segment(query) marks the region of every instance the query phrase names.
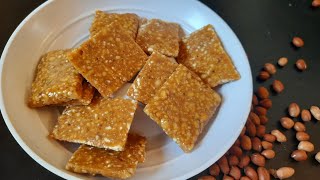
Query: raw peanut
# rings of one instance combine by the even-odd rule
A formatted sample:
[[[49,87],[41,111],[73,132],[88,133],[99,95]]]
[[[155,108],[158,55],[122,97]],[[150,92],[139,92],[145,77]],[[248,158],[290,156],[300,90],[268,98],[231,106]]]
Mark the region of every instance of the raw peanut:
[[[229,150],[230,154],[233,155],[238,156],[236,157],[241,157],[243,152],[242,153],[242,149],[238,146],[232,146]]]
[[[300,143],[298,145],[298,150],[303,150],[307,152],[310,152],[314,151],[314,146],[311,142],[307,141],[300,141]]]
[[[263,125],[258,125],[256,128],[256,132],[257,130],[256,135],[257,136],[261,138],[264,136],[266,129],[267,128]]]
[[[208,176],[203,176],[198,178],[198,180],[216,180],[216,178],[212,176],[206,175]]]
[[[295,170],[293,168],[289,167],[282,167],[277,170],[270,170],[270,174],[272,174],[275,178],[284,179],[291,177],[295,172]]]
[[[252,180],[258,180],[258,174],[257,173],[252,167],[248,166],[244,168],[244,172],[246,176],[247,176]]]
[[[261,153],[265,158],[270,159],[274,158],[275,156],[275,151],[271,149],[267,149],[261,152]]]
[[[303,161],[307,160],[308,157],[306,151],[300,150],[296,150],[292,152],[291,157],[292,158],[297,161]]]
[[[264,140],[272,143],[275,142],[276,138],[274,135],[270,134],[265,134],[263,138]]]
[[[293,37],[292,42],[294,46],[299,47],[303,47],[304,46],[304,42],[302,38],[298,37]]]
[[[247,176],[243,176],[239,179],[242,180],[252,180]]]
[[[299,108],[298,104],[294,103],[291,103],[288,108],[289,115],[292,117],[298,117],[300,113],[300,106]]]
[[[309,110],[303,109],[301,112],[301,119],[306,122],[311,120],[312,116],[311,118],[311,114]]]
[[[315,155],[315,159],[320,163],[320,152],[319,152]]]
[[[233,155],[232,155],[228,156],[229,167],[230,166],[237,166],[239,164],[239,160],[237,156]]]
[[[295,62],[297,63],[295,64],[298,70],[303,71],[307,69],[307,65],[305,61],[303,59],[299,59]]]
[[[276,73],[276,68],[273,64],[269,63],[266,63],[264,66],[264,70],[268,72],[268,73],[272,75]]]
[[[252,103],[254,106],[258,105],[259,101],[258,103],[258,99],[256,95],[254,93],[252,99]]]
[[[268,98],[269,96],[269,92],[266,88],[261,86],[261,88],[260,86],[257,90],[257,94],[259,98],[264,99]]]
[[[267,169],[263,167],[258,167],[257,170],[258,175],[259,179],[260,180],[270,180],[270,175]]]
[[[269,99],[264,99],[260,101],[259,104],[261,106],[267,109],[271,108],[272,106],[272,101]]]
[[[259,116],[260,120],[260,122],[263,126],[264,125],[268,122],[268,118],[264,115],[260,115],[262,116]]]
[[[255,137],[251,139],[252,145],[252,149],[258,152],[260,152],[262,150],[262,146],[261,141],[258,137]]]
[[[260,120],[259,116],[255,113],[254,112],[250,112],[249,117],[253,123],[257,126],[258,125],[260,125]]]
[[[240,134],[240,137],[244,135],[245,135],[246,129],[246,127],[244,126]]]
[[[279,66],[284,67],[288,62],[288,58],[284,57],[280,57],[282,58],[279,58],[278,63]]]
[[[209,174],[213,176],[218,176],[220,173],[220,167],[216,164],[214,164],[210,166],[209,170]]]
[[[291,129],[294,125],[295,124],[293,120],[292,119],[287,117],[284,117],[280,119],[280,122],[283,128],[284,127],[286,129]]]
[[[248,120],[246,124],[246,131],[247,135],[251,137],[255,137],[256,135],[256,127],[252,121],[250,120]]]
[[[261,143],[263,148],[266,149],[272,149],[273,148],[273,144],[267,141],[262,141]]]
[[[286,142],[287,140],[286,136],[281,132],[278,130],[273,130],[272,129],[271,134],[275,136],[277,141],[280,142]]]
[[[251,150],[252,149],[252,145],[251,140],[248,136],[245,135],[241,137],[241,142],[240,140],[242,149],[246,150],[247,151]]]
[[[312,6],[315,7],[320,7],[320,0],[313,0],[312,2]]]
[[[258,76],[259,79],[263,81],[264,81],[270,78],[270,74],[266,71],[261,71]]]
[[[236,166],[232,166],[229,174],[231,176],[235,179],[240,179],[241,175],[240,169]]]
[[[318,106],[311,106],[310,110],[312,115],[313,115],[313,117],[319,121],[320,119],[320,110]]]
[[[251,155],[251,159],[252,163],[258,166],[265,166],[265,157],[257,153],[255,153]]]
[[[242,145],[241,144],[239,139],[237,139],[233,145],[238,146]]]
[[[299,141],[308,141],[310,138],[309,134],[306,133],[306,132],[300,131],[302,132],[297,132],[296,135],[296,139]]]
[[[242,156],[240,159],[240,163],[239,161],[238,167],[243,168],[247,166],[248,166],[248,165],[250,162],[250,157],[247,155]]]
[[[223,177],[223,180],[234,180],[234,178],[229,176],[225,174]]]
[[[218,165],[219,165],[221,171],[225,174],[229,174],[230,170],[226,156],[222,156],[218,161]]]
[[[278,80],[274,80],[272,84],[272,87],[275,92],[280,93],[284,90],[284,86],[282,82]]]
[[[296,122],[294,125],[294,129],[298,132],[302,131],[306,131],[306,128],[304,124],[300,122]]]
[[[254,109],[255,113],[258,115],[266,115],[267,113],[267,109],[263,107],[260,106],[256,106]]]

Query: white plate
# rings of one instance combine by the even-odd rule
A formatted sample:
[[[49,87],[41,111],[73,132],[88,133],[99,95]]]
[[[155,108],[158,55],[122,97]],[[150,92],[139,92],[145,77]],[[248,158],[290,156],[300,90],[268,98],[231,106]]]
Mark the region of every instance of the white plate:
[[[37,162],[52,172],[66,179],[99,179],[103,177],[93,177],[71,173],[63,169],[72,152],[72,146],[52,140],[47,137],[59,114],[58,110],[51,108],[46,108],[38,110],[28,108],[25,101],[28,95],[34,72],[40,56],[50,50],[68,48],[76,46],[89,36],[88,29],[93,18],[94,11],[98,9],[110,12],[131,12],[149,18],[158,18],[179,23],[187,33],[191,32],[207,24],[213,24],[227,51],[233,60],[241,76],[240,80],[222,86],[219,90],[223,97],[223,102],[216,117],[209,123],[206,130],[203,134],[192,153],[186,154],[159,129],[157,125],[150,120],[140,111],[135,118],[133,128],[148,137],[147,161],[140,165],[133,179],[186,179],[204,170],[222,156],[234,142],[244,125],[250,108],[252,93],[252,83],[251,72],[246,55],[238,39],[224,21],[211,10],[198,1],[172,0],[157,1],[153,0],[70,0],[66,1],[56,0],[48,1],[33,11],[16,29],[9,40],[3,52],[1,59],[1,112],[10,131],[22,148]]]

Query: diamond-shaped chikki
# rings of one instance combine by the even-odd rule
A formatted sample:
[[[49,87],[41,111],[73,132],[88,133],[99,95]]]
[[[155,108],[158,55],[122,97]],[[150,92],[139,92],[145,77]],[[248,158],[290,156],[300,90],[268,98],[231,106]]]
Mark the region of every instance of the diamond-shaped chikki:
[[[201,29],[196,31],[192,33],[187,37],[183,38],[182,42],[180,46],[180,50],[178,58],[178,62],[184,65],[200,76],[200,78],[210,85],[212,87],[229,82],[229,81],[238,80],[240,76],[233,64],[232,60],[230,58],[224,49],[222,44],[219,38],[211,25],[207,25]]]
[[[32,84],[31,93],[28,100],[28,105],[31,107],[41,107],[47,105],[57,105],[65,103],[72,100],[81,98],[82,94],[82,83],[83,79],[82,77],[67,59],[67,53],[71,52],[68,50],[58,50],[56,51],[52,51],[42,56],[37,67],[36,75],[34,80]]]
[[[217,93],[204,83],[203,83],[199,77],[184,66],[180,64],[175,71],[157,92],[153,99],[151,99],[143,111],[160,126],[161,126],[165,133],[169,135],[185,152],[189,152],[192,150],[197,139],[202,130],[215,112],[221,101],[221,96]]]
[[[132,78],[143,66],[148,58],[141,48],[136,44],[134,40],[124,33],[123,33],[116,28],[105,28],[85,42],[78,48],[71,52],[68,57],[75,67],[84,77],[87,81],[99,91],[102,96],[107,97],[111,96],[116,91],[124,84]]]
[[[170,58],[156,52],[154,52],[149,58],[142,70],[141,70],[133,83],[128,90],[127,95],[145,104],[147,104],[149,100],[153,97],[156,92],[169,77],[171,75],[178,65],[175,60],[174,58]]]
[[[138,162],[143,162],[145,157],[145,152],[146,140],[145,138],[135,134],[129,134],[127,143],[124,151],[115,151],[102,149],[85,145],[80,146],[78,150],[72,156],[66,166],[66,169],[78,173],[87,173],[92,175],[99,174],[107,177],[114,178],[118,178],[123,179],[131,177],[135,172]]]
[[[178,56],[179,50],[179,34],[180,28],[178,24],[166,22],[158,19],[152,19],[145,21],[141,21],[142,23],[138,31],[138,36],[137,34],[136,42],[140,45],[143,50],[149,54],[153,52],[158,52],[167,56],[174,57]]]
[[[89,106],[70,106],[66,108],[58,119],[57,125],[53,129],[52,136],[59,140],[77,143],[81,143],[97,147],[110,149],[118,151],[122,151],[126,143],[127,135],[131,125],[137,105],[137,102],[131,100],[119,98],[111,99],[99,97],[95,97]]]
[[[139,24],[139,18],[136,14],[128,13],[122,14],[108,13],[102,12],[104,11],[97,10],[92,24],[90,30],[91,35],[94,35],[101,30],[108,27],[110,24],[112,29],[114,25],[115,26],[121,31],[128,34],[128,35],[134,39],[136,38],[136,36]]]

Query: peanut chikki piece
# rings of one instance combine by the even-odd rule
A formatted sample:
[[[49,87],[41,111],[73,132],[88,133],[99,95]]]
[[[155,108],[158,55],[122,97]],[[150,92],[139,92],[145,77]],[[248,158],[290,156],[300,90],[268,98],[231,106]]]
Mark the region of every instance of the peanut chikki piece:
[[[92,24],[90,30],[91,35],[94,35],[101,30],[108,27],[110,24],[112,29],[114,25],[115,26],[121,31],[126,33],[135,40],[139,24],[139,18],[136,14],[128,13],[122,14],[108,13],[102,12],[104,11],[97,10]]]
[[[84,79],[82,86],[83,90],[82,88],[82,93],[81,98],[72,100],[68,102],[67,101],[64,105],[66,106],[73,105],[88,105],[92,102],[91,101],[93,98],[95,91],[94,87],[93,87],[85,80]]]
[[[136,40],[136,41],[145,52],[149,54],[156,51],[167,56],[173,57],[177,57],[179,52],[179,33],[180,29],[179,24],[166,22],[158,19],[150,19],[152,20],[145,21],[141,21],[141,26],[139,27],[138,34]]]
[[[83,79],[82,77],[67,59],[67,53],[69,53],[69,50],[58,50],[49,52],[42,56],[37,67],[36,75],[34,80],[32,84],[31,93],[28,100],[28,105],[31,107],[41,107],[47,105],[58,105],[72,100],[81,98],[82,94],[82,83]]]
[[[215,112],[221,101],[221,96],[217,93],[204,83],[203,83],[199,77],[184,66],[180,64],[175,71],[157,92],[153,99],[149,101],[144,110],[144,112],[160,126],[161,126],[165,133],[169,135],[185,152],[189,152],[192,150],[197,139],[202,130]]]
[[[135,134],[129,134],[127,143],[124,151],[115,151],[103,149],[92,147],[85,145],[80,146],[78,150],[72,156],[66,166],[66,169],[78,173],[87,173],[92,175],[99,174],[107,177],[114,178],[118,178],[123,179],[131,177],[135,172],[138,162],[143,162],[145,155],[145,150],[146,140],[145,138]]]
[[[127,135],[131,125],[137,105],[137,102],[131,100],[119,98],[111,99],[99,97],[95,97],[89,106],[70,106],[66,108],[58,119],[57,125],[53,129],[52,136],[59,140],[77,143],[81,143],[101,148],[111,149],[117,151],[122,151],[125,145],[127,139]]]
[[[121,32],[118,28],[105,28],[85,42],[78,48],[72,51],[68,56],[70,61],[79,72],[83,75],[86,80],[100,92],[100,94],[106,98],[110,96],[135,75],[143,66],[147,60],[147,56],[139,46],[135,42],[135,41],[126,34]]]
[[[239,80],[240,76],[233,64],[232,61],[224,49],[222,44],[219,38],[211,25],[207,25],[201,29],[196,31],[192,33],[187,37],[183,38],[182,42],[180,46],[180,50],[178,58],[178,62],[184,65],[194,72],[199,75],[201,79],[207,83],[212,87],[229,82],[235,80]]]
[[[128,90],[127,95],[141,102],[142,103],[147,104],[152,97],[153,97],[156,92],[169,77],[171,75],[178,65],[175,60],[174,58],[170,58],[156,52],[154,52],[149,58],[142,70],[139,73],[137,77],[133,83]]]

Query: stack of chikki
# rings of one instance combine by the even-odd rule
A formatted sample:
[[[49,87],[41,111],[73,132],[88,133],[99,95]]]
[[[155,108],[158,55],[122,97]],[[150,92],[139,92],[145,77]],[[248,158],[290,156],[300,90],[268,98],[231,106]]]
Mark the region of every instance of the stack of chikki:
[[[204,83],[203,83],[199,77],[184,66],[180,64],[175,71],[157,92],[155,96],[149,101],[144,110],[145,113],[160,126],[161,126],[165,133],[169,135],[185,152],[190,152],[193,148],[196,141],[199,135],[220,104],[221,98],[219,94],[217,93]]]
[[[175,60],[175,59],[167,57],[156,52],[154,52],[149,58],[145,65],[138,75],[129,89],[127,95],[141,102],[142,103],[147,104],[149,100],[153,97],[155,93],[169,77],[171,75],[178,65]]]
[[[202,80],[209,84],[212,87],[232,81],[240,78],[239,74],[235,68],[230,58],[224,49],[222,44],[219,38],[211,25],[207,25],[201,29],[196,31],[192,33],[187,37],[183,39],[181,44],[178,58],[178,62],[184,65],[193,71],[200,76]]]
[[[179,52],[180,26],[178,25],[179,24],[166,22],[158,19],[153,19],[149,20],[145,20],[141,21],[141,23],[136,40],[136,41],[146,53],[150,54],[153,52],[158,52],[167,56],[173,57],[177,57]]]
[[[108,13],[102,12],[104,11],[97,10],[92,24],[90,30],[90,32],[92,36],[99,32],[100,31],[106,28],[119,28],[120,31],[126,33],[135,40],[139,24],[139,18],[136,14],[128,13],[122,14]]]
[[[85,145],[80,146],[80,147],[73,155],[70,159],[66,166],[66,169],[74,172],[81,173],[87,173],[92,175],[99,174],[107,177],[124,179],[131,177],[134,173],[136,169],[138,163],[144,162],[145,158],[145,151],[146,139],[136,134],[129,134],[127,142],[124,151],[115,151],[102,149]]]
[[[58,50],[49,52],[42,57],[37,67],[36,75],[34,80],[32,84],[31,94],[28,100],[28,105],[31,107],[40,107],[48,105],[67,105],[72,103],[77,102],[76,104],[89,104],[93,96],[94,90],[92,87],[90,88],[86,85],[82,87],[83,80],[82,76],[81,76],[67,59],[67,54],[71,51],[67,50]]]
[[[90,145],[95,147],[111,149],[117,151],[123,151],[127,139],[127,135],[129,131],[134,115],[138,103],[133,100],[124,99],[120,98],[110,99],[99,97],[95,97],[90,105],[86,106],[71,106],[66,108],[58,119],[57,125],[53,129],[52,136],[59,140]]]
[[[78,48],[72,51],[69,55],[69,60],[74,66],[84,77],[92,85],[100,92],[100,94],[106,98],[110,96],[135,75],[142,67],[145,63],[148,57],[143,51],[135,42],[133,39],[119,29],[109,28],[105,28],[85,42]]]

